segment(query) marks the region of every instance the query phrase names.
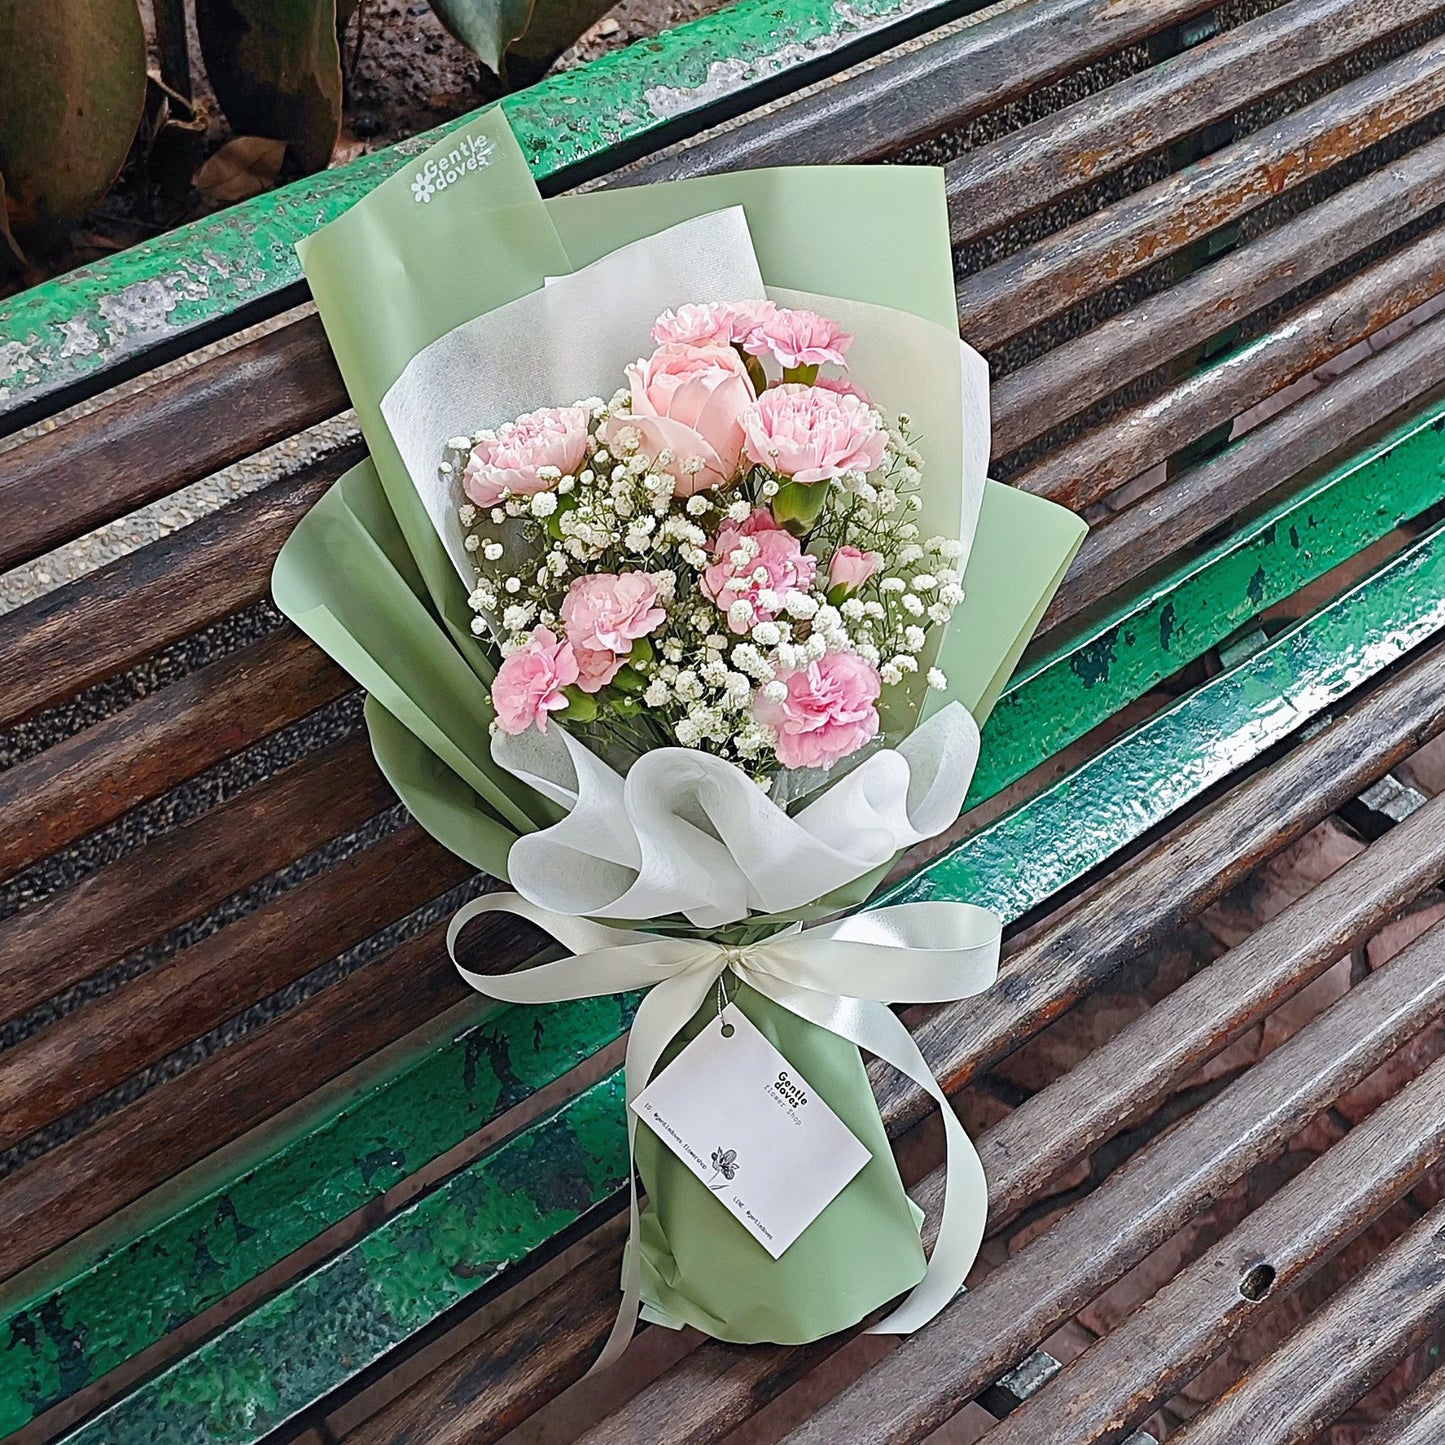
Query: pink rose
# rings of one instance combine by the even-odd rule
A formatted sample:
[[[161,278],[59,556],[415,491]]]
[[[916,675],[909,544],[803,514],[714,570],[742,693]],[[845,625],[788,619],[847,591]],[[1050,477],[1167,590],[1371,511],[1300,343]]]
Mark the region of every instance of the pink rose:
[[[660,468],[673,477],[677,496],[688,496],[731,480],[738,470],[743,441],[740,417],[757,396],[742,359],[731,346],[692,346],[670,343],[659,348],[651,358],[626,368],[631,391],[631,414],[613,415],[604,425],[603,435],[610,446],[616,446],[618,435],[630,426],[640,434],[642,453],[655,461],[664,451],[672,452],[672,460]]]
[[[548,713],[564,709],[569,703],[562,690],[578,682],[579,666],[572,647],[546,628],[537,628],[523,646],[512,653],[501,664],[492,683],[492,699],[500,729],[510,734],[520,734],[534,724],[545,733]]]
[[[725,614],[740,599],[752,607],[751,620],[741,624],[729,617],[728,625],[735,634],[746,634],[754,623],[774,620],[789,590],[808,591],[816,574],[817,559],[802,550],[796,537],[779,527],[767,508],[755,509],[744,523],[726,522],[713,544],[714,563],[705,569],[702,580],[703,590]],[[766,590],[776,595],[776,603],[764,606],[759,595]],[[743,583],[740,587],[728,586],[734,579]],[[765,580],[758,580],[758,571],[765,573]]]
[[[830,653],[803,669],[778,671],[777,678],[787,688],[787,699],[774,703],[760,692],[755,695],[752,710],[759,721],[777,731],[776,755],[787,768],[826,768],[857,751],[878,733],[880,719],[875,705],[882,687],[878,671],[854,652]]]
[[[560,611],[568,640],[575,648],[626,655],[631,652],[634,641],[650,633],[665,620],[665,611],[658,603],[658,586],[646,572],[634,571],[620,574],[595,574],[580,577],[573,581],[561,604]]]
[[[846,365],[845,354],[854,338],[828,319],[807,310],[776,309],[774,313],[754,326],[743,342],[744,349],[754,356],[770,355],[785,369],[825,364]]]
[[[652,329],[651,337],[655,345],[684,344],[695,346],[727,346],[733,341],[733,307],[727,303],[685,304],[675,310],[669,308],[658,317]]]
[[[843,587],[854,592],[878,571],[883,561],[882,553],[874,551],[865,552],[851,545],[843,545],[836,550],[829,564],[829,588]]]
[[[849,381],[838,378],[818,376],[812,385],[816,387],[840,395],[854,396],[866,405],[871,405],[871,397],[865,389]]]
[[[802,484],[836,479],[848,472],[870,472],[881,464],[887,439],[870,408],[857,398],[800,384],[787,384],[769,389],[741,417],[745,436],[744,454],[753,462]]]
[[[496,507],[503,499],[504,491],[517,496],[527,496],[552,488],[556,481],[541,478],[540,469],[553,466],[562,475],[575,473],[586,456],[589,422],[588,411],[579,407],[544,408],[521,416],[513,423],[501,429],[494,439],[476,444],[472,451],[461,479],[466,496],[479,507]]]

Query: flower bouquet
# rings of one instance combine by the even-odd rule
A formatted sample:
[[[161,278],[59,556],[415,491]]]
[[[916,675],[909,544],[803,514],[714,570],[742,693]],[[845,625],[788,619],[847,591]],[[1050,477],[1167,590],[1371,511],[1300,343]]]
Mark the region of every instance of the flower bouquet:
[[[464,975],[490,997],[533,1004],[647,987],[627,1046],[628,1123],[647,1206],[634,1199],[621,1314],[604,1360],[623,1347],[637,1315],[739,1341],[806,1342],[850,1325],[911,1290],[877,1329],[915,1329],[953,1296],[978,1248],[986,1205],[979,1160],[890,1002],[954,1000],[987,987],[997,966],[998,922],[965,902],[902,905],[853,915],[904,848],[946,830],[962,809],[986,716],[1080,541],[1083,528],[1065,511],[987,481],[987,366],[956,338],[947,219],[939,173],[910,168],[781,169],[542,201],[500,111],[475,120],[302,245],[302,260],[372,453],[304,518],[276,562],[276,602],[364,685],[375,757],[410,810],[441,842],[516,890],[485,894],[457,914],[450,939],[482,912],[517,913],[551,933],[571,956],[504,976]],[[948,1141],[947,1200],[928,1262],[858,1050],[901,1068],[942,1105]],[[413,182],[461,146],[470,164],[442,194]]]

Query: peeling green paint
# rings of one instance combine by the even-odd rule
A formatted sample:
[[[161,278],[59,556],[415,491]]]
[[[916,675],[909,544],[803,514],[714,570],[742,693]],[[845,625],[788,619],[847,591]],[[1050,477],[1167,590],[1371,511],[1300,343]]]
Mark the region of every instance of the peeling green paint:
[[[20,1300],[0,1298],[0,1375],[0,1435],[150,1345],[621,1034],[636,1001],[603,999],[534,1010],[507,1010],[464,1024],[325,1116],[308,1120],[295,1136],[150,1224],[128,1243]],[[992,795],[1270,606],[1445,495],[1438,435],[1443,411],[1412,422],[1208,552],[1174,570],[1089,630],[1027,666],[1007,690],[987,728],[973,802]],[[1130,811],[1176,770],[1176,756],[1156,756],[1157,775],[1136,778]],[[1303,518],[1318,540],[1308,553],[1279,542]],[[576,1204],[575,1184],[562,1180],[559,1199]],[[1267,577],[1263,593],[1249,585],[1259,570]]]
[[[280,1426],[342,1379],[351,1377],[484,1285],[496,1279],[624,1185],[627,1161],[620,1078],[613,1076],[596,1084],[415,1203],[68,1437],[76,1445],[134,1445],[141,1441],[193,1444],[256,1439]]]
[[[1246,622],[1389,533],[1400,522],[1418,516],[1445,498],[1437,425],[1445,413],[1438,404],[1423,417],[1410,420],[1384,440],[1353,457],[1206,552],[1183,562],[1083,632],[1027,665],[1016,675],[985,728],[983,753],[969,802],[973,805],[994,794],[1228,637]],[[1292,539],[1301,525],[1315,534],[1309,547],[1298,548]]]
[[[381,151],[237,205],[26,291],[0,305],[0,434],[7,433],[120,368],[133,371],[189,348],[203,332],[228,328],[239,311],[263,315],[302,298],[294,242],[332,219],[469,115]],[[501,101],[538,182],[549,192],[616,167],[643,150],[677,140],[779,91],[816,79],[923,28],[980,7],[980,0],[737,0],[727,8],[540,82]]]
[[[19,1298],[0,1296],[0,1437],[144,1349],[406,1177],[618,1037],[630,1023],[638,996],[625,995],[535,1009],[499,1009],[479,999],[471,1016],[358,1093],[333,1105],[256,1159],[150,1221],[132,1240]]]
[[[222,1445],[256,1441],[412,1334],[619,1188],[626,1175],[618,1073],[539,1125],[533,1126],[135,1391],[67,1440],[67,1445],[120,1445],[203,1438]],[[981,830],[878,902],[960,897],[992,908],[1008,921],[1018,918],[1085,874],[1263,751],[1283,740],[1445,625],[1445,530],[1443,525],[1250,657],[1176,701],[1032,799]]]

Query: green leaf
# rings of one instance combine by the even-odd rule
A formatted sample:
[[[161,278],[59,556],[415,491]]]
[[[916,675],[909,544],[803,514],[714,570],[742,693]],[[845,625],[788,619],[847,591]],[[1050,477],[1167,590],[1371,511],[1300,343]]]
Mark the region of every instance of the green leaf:
[[[504,74],[508,52],[526,61],[528,74],[538,73],[612,7],[616,0],[431,0],[432,8],[449,31],[476,54],[498,75]]]
[[[339,133],[342,103],[342,77],[336,29],[336,0],[196,0],[197,30],[209,77],[223,111],[236,133],[284,140],[295,163],[307,174],[327,166]]]
[[[146,87],[146,42],[136,0],[0,0],[0,165],[8,184],[10,224],[18,231],[51,232],[78,218],[110,188],[123,163],[140,122]]]

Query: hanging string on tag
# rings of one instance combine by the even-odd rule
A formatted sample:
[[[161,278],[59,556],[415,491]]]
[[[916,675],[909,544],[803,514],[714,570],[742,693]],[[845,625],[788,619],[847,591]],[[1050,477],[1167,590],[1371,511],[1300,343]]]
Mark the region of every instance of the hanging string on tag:
[[[733,1025],[724,1019],[724,1011],[730,1001],[727,994],[725,981],[726,971],[718,975],[716,987],[717,1015],[721,1027],[720,1032],[725,1039],[733,1036],[735,1029]]]

